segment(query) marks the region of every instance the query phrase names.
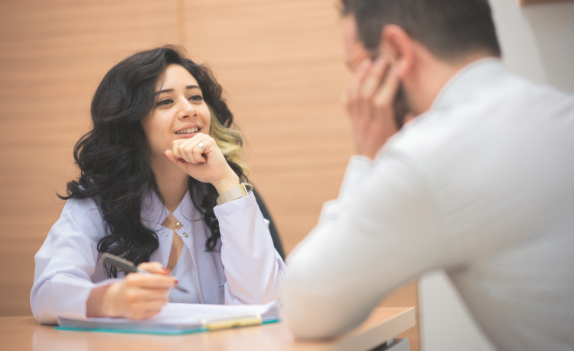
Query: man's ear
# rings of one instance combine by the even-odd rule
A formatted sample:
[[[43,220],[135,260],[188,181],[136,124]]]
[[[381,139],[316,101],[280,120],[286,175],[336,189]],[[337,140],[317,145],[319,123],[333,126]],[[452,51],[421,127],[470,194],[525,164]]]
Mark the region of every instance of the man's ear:
[[[410,73],[414,63],[414,56],[413,39],[399,26],[392,24],[384,26],[381,35],[381,40],[379,44],[379,51],[382,52],[382,56],[391,66],[395,74],[402,80]]]

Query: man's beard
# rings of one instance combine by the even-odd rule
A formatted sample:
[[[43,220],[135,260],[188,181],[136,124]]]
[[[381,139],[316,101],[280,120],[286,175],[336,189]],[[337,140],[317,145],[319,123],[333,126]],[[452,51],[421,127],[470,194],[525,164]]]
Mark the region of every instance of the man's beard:
[[[406,115],[409,113],[410,109],[409,105],[404,89],[402,82],[400,82],[395,97],[393,104],[394,111],[395,117],[395,122],[399,131],[404,125]]]

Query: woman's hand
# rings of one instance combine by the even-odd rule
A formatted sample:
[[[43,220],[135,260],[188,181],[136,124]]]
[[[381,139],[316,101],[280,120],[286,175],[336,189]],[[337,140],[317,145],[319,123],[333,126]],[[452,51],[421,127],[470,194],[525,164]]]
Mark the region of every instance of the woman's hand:
[[[168,275],[170,271],[163,267],[160,263],[155,262],[139,264],[138,268],[153,273],[149,275],[137,273],[132,273],[127,275],[124,281],[105,286],[101,286],[93,289],[87,301],[87,317],[122,317],[137,320],[147,319],[157,315],[168,301],[169,290],[177,284],[177,280],[173,277]]]
[[[212,137],[203,133],[199,133],[191,138],[176,140],[173,142],[172,149],[165,151],[166,156],[175,164],[183,170],[189,175],[200,182],[212,184],[220,194],[234,187],[239,185],[239,178],[231,168],[225,159],[221,151]],[[199,147],[200,142],[204,148]]]
[[[373,62],[366,59],[358,68],[348,84],[343,96],[343,104],[347,111],[351,121],[353,137],[357,154],[373,159],[377,152],[398,129],[394,119],[394,109],[393,104],[399,85],[399,80],[384,60],[378,59]]]

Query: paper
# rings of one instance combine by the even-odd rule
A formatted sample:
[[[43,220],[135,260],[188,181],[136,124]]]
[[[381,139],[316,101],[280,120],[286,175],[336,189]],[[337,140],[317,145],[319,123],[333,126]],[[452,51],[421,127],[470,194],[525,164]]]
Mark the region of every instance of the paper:
[[[197,304],[173,303],[169,303],[164,306],[159,314],[149,319],[141,321],[135,323],[148,324],[194,325],[201,325],[201,319],[230,318],[253,314],[258,314],[265,318],[267,312],[272,312],[275,302],[271,302],[264,305],[219,305]],[[101,323],[133,323],[136,321],[122,318],[88,318],[86,320]]]

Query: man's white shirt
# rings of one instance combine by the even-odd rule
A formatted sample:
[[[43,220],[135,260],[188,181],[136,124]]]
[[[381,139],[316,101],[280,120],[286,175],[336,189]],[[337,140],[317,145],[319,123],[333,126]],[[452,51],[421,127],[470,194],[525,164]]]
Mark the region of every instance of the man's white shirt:
[[[484,331],[501,350],[573,349],[574,345],[574,97],[527,81],[508,72],[498,59],[485,59],[467,66],[446,84],[428,112],[407,125],[383,147],[374,161],[356,156],[351,159],[338,199],[325,204],[318,224],[289,257],[283,298],[285,317],[295,334],[302,337],[327,337],[344,332],[358,325],[387,293],[427,271],[444,268]]]

